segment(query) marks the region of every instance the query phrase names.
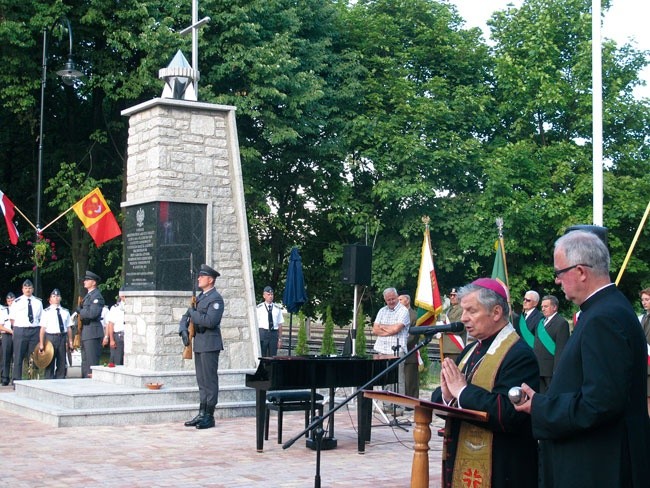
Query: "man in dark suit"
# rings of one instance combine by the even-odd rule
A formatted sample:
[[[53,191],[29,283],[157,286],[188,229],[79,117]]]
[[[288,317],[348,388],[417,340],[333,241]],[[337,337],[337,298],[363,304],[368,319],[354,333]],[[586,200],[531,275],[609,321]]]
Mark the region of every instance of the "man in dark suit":
[[[534,341],[538,323],[544,319],[544,317],[540,311],[536,308],[540,298],[538,293],[534,290],[530,290],[525,293],[522,305],[522,312],[519,318],[516,322],[516,327],[517,331],[522,338],[531,348],[534,347]]]
[[[193,345],[195,368],[200,398],[200,405],[199,414],[183,424],[187,427],[194,427],[198,429],[210,428],[215,426],[214,413],[218,398],[219,389],[218,372],[218,364],[219,356],[223,346],[220,324],[224,309],[224,300],[214,287],[215,280],[220,274],[209,266],[202,264],[197,278],[198,286],[202,291],[197,297],[196,308],[190,307],[183,316],[179,328],[179,333],[186,342],[188,324],[190,319],[194,325],[195,333]]]
[[[559,302],[556,296],[550,295],[542,297],[541,308],[544,320],[539,322],[535,335],[534,350],[540,369],[540,393],[546,392],[563,350],[569,337],[569,326],[567,320],[557,313]]]
[[[647,353],[644,336],[633,308],[610,280],[609,271],[610,256],[605,244],[595,233],[578,230],[566,234],[556,241],[554,254],[555,280],[562,288],[567,298],[580,306],[581,312],[576,328],[567,343],[546,394],[537,393],[527,385],[521,385],[528,398],[517,410],[530,413],[534,437],[540,440],[541,487],[565,488],[584,487],[619,487],[634,488],[647,487],[650,476],[650,421],[646,408]]]

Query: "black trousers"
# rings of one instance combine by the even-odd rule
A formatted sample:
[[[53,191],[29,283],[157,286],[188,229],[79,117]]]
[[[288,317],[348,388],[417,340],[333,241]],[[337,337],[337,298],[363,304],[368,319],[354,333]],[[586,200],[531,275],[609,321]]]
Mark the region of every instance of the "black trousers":
[[[13,357],[13,334],[3,333],[1,334],[2,342],[2,353],[1,376],[2,382],[8,383],[11,379],[11,368]]]
[[[260,351],[262,357],[272,357],[277,356],[278,344],[278,330],[274,330],[270,331],[267,329],[259,328],[260,343],[261,349],[261,353]]]
[[[102,337],[97,338],[82,340],[84,350],[84,354],[82,356],[82,361],[81,372],[82,378],[87,378],[92,371],[91,366],[99,364],[102,350]]]
[[[220,351],[200,352],[194,351],[195,368],[200,397],[200,403],[205,404],[210,407],[214,407],[218,402],[219,385],[218,372],[218,364]]]
[[[116,348],[110,348],[110,362],[116,365],[124,365],[124,332],[114,332],[114,337],[116,345]]]
[[[54,355],[50,364],[45,369],[45,379],[61,379],[65,378],[66,366],[66,350],[67,334],[54,334],[46,333],[45,335],[46,339],[52,343],[54,351]]]
[[[40,327],[15,327],[13,340],[14,351],[13,358],[14,362],[13,373],[13,381],[22,380],[22,368],[24,359],[28,358],[38,344],[39,340]]]

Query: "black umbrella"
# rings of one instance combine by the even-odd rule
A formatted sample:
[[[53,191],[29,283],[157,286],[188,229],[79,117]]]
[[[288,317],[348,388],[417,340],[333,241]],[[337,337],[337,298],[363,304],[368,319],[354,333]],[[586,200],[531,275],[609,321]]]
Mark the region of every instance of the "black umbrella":
[[[289,266],[287,272],[286,283],[283,295],[283,302],[286,308],[290,313],[289,336],[289,342],[288,355],[291,356],[292,342],[292,319],[293,313],[297,313],[301,307],[307,300],[306,290],[305,289],[301,258],[297,248],[293,246],[289,260]]]

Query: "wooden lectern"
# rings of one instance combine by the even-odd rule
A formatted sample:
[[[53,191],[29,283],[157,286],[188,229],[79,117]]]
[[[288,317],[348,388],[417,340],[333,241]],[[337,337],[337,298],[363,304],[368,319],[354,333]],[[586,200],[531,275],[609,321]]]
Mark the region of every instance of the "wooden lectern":
[[[429,458],[428,454],[431,435],[430,425],[432,420],[433,413],[442,417],[452,417],[464,420],[471,420],[481,422],[486,422],[489,415],[485,412],[456,408],[383,390],[363,390],[364,397],[404,406],[414,408],[414,416],[415,428],[413,432],[414,442],[414,452],[411,477],[411,488],[429,488]]]

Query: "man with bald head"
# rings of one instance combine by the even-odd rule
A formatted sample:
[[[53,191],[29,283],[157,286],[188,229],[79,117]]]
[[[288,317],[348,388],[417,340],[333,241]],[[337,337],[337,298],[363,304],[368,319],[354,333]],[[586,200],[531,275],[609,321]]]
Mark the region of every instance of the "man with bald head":
[[[650,476],[650,421],[646,407],[647,352],[645,339],[634,310],[627,299],[610,280],[609,272],[610,256],[606,245],[595,233],[579,230],[567,233],[556,241],[554,254],[555,282],[562,287],[567,298],[580,307],[581,312],[576,326],[565,347],[546,393],[538,393],[527,384],[521,385],[528,398],[517,410],[531,414],[533,434],[540,442],[541,475],[539,486],[543,488],[604,487],[619,487],[634,488],[647,487]]]

